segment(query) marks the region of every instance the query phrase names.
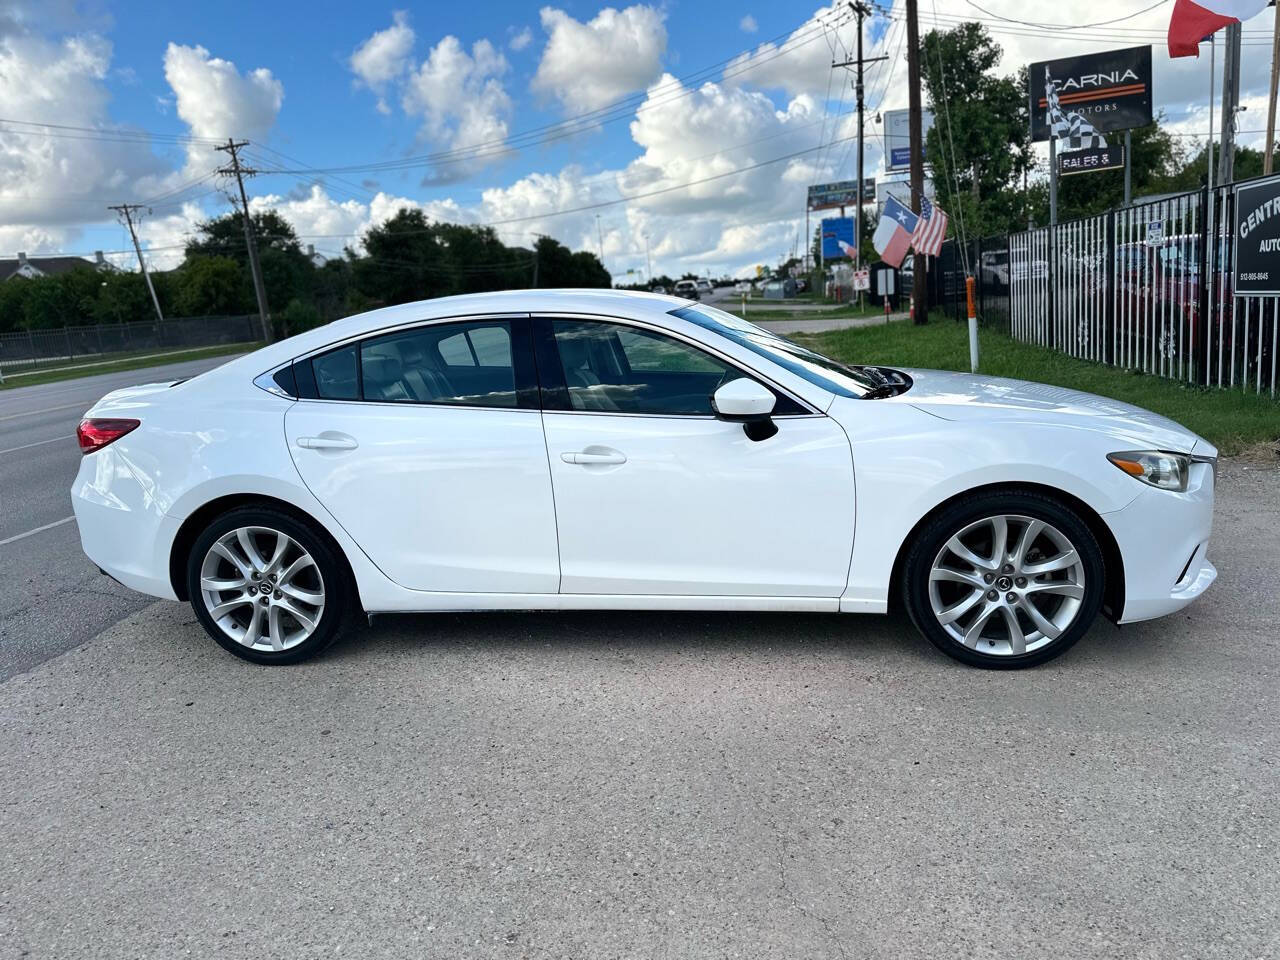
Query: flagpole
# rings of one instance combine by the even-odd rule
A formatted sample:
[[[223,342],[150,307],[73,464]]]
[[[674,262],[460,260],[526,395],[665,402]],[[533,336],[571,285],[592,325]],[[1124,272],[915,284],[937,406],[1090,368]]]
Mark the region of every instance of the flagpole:
[[[1215,37],[1212,33],[1209,38],[1211,44],[1210,67],[1209,112],[1209,136],[1206,151],[1208,158],[1208,170],[1207,183],[1210,190],[1214,186],[1213,167],[1213,139],[1214,117],[1214,88],[1216,68],[1215,63],[1215,56],[1216,46]]]

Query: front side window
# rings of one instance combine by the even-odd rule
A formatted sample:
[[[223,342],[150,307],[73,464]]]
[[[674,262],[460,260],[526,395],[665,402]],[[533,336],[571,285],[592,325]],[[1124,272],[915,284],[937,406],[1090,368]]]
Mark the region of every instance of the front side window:
[[[639,327],[601,321],[555,320],[550,325],[567,387],[568,406],[570,410],[673,416],[714,416],[711,396],[720,385],[744,376],[743,371],[681,340]],[[805,412],[792,399],[779,395],[776,413]]]
[[[432,325],[362,341],[360,359],[364,400],[371,401],[509,407],[517,407],[516,379],[512,359],[512,333],[510,322],[488,320],[476,322]]]

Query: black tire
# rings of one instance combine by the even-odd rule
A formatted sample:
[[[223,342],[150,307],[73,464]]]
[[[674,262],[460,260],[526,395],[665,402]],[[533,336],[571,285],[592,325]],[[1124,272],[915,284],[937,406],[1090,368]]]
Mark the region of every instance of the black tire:
[[[272,507],[245,506],[233,509],[217,517],[195,540],[187,561],[187,588],[193,610],[208,634],[225,649],[246,660],[264,665],[285,665],[299,662],[320,654],[337,639],[356,607],[354,585],[347,567],[331,539],[311,523]],[[312,557],[324,595],[323,608],[310,635],[293,646],[277,651],[252,648],[232,638],[212,618],[205,602],[201,582],[202,565],[211,548],[225,534],[243,527],[262,527],[285,534]]]
[[[1034,666],[1060,656],[1080,639],[1095,620],[1103,599],[1106,572],[1103,554],[1091,530],[1075,511],[1050,496],[1031,490],[1010,490],[976,494],[947,506],[918,530],[903,563],[903,599],[912,622],[925,637],[946,655],[970,665],[990,669],[1016,669]],[[985,653],[981,648],[997,642],[979,638],[971,648],[949,633],[935,614],[930,595],[930,576],[935,560],[951,539],[972,524],[1000,515],[1028,517],[1049,524],[1068,539],[1078,555],[1083,571],[1083,593],[1073,619],[1055,639],[1043,635],[1035,648],[1019,654],[1010,643],[1010,652],[999,654]],[[1024,605],[1032,600],[1021,596],[1009,605],[1022,624],[1032,625]],[[997,628],[979,628],[979,636],[999,635]],[[957,621],[957,629],[964,627],[964,620]],[[1055,597],[1043,599],[1065,603]],[[979,616],[975,608],[972,621]]]

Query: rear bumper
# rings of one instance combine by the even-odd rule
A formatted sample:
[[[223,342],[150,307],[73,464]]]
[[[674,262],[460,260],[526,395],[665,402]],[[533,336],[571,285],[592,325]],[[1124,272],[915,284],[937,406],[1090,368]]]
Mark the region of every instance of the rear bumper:
[[[1118,544],[1124,563],[1125,602],[1118,623],[1129,623],[1164,616],[1184,607],[1203,593],[1216,579],[1218,572],[1207,556],[1212,524],[1214,496],[1214,469],[1210,463],[1193,463],[1187,491],[1183,494],[1147,488],[1129,505],[1104,517]]]
[[[151,490],[131,467],[125,449],[117,443],[83,457],[71,491],[73,507],[84,552],[104,573],[133,590],[165,599],[176,600],[169,575],[169,554],[181,520],[167,516]]]

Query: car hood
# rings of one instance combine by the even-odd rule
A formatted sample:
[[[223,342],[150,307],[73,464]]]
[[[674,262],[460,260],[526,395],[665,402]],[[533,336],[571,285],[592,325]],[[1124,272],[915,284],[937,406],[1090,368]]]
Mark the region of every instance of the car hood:
[[[959,422],[992,421],[1029,424],[1033,423],[1076,427],[1109,434],[1139,447],[1177,452],[1216,455],[1216,450],[1196,434],[1170,419],[1128,403],[1067,388],[1011,379],[933,370],[905,370],[914,380],[911,389],[897,398],[935,417]]]

